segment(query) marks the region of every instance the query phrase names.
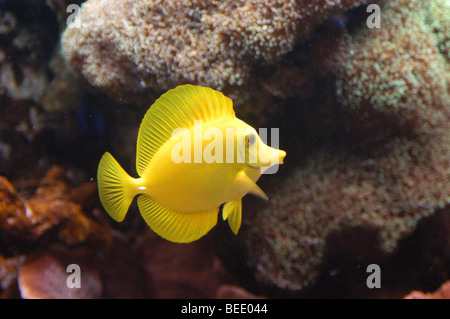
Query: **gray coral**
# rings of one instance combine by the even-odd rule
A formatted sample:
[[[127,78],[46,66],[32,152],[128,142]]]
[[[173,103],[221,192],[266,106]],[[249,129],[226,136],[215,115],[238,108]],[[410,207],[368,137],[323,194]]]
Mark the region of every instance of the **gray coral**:
[[[133,94],[147,92],[150,88],[165,90],[184,83],[193,83],[218,88],[230,85],[242,85],[248,80],[251,69],[255,62],[272,63],[291,50],[298,41],[306,38],[314,28],[337,11],[351,7],[360,2],[355,0],[339,1],[320,0],[308,1],[275,0],[259,1],[196,1],[192,0],[178,1],[147,1],[125,0],[114,2],[107,0],[90,0],[83,5],[77,20],[68,27],[63,36],[63,51],[69,63],[75,72],[80,74],[95,86],[114,96],[126,97]]]
[[[362,28],[351,34],[346,32],[337,40],[338,44],[326,65],[335,78],[336,97],[339,102],[340,124],[345,133],[339,138],[334,138],[321,149],[306,155],[307,159],[298,163],[289,176],[278,182],[283,185],[273,192],[268,206],[243,219],[247,226],[245,241],[252,267],[261,281],[270,285],[292,290],[303,289],[316,282],[328,255],[341,253],[366,262],[374,259],[380,262],[398,249],[400,241],[413,233],[420,221],[450,204],[450,98],[449,93],[450,73],[448,61],[442,54],[440,42],[426,22],[429,11],[437,7],[418,1],[396,0],[383,6],[383,29]]]

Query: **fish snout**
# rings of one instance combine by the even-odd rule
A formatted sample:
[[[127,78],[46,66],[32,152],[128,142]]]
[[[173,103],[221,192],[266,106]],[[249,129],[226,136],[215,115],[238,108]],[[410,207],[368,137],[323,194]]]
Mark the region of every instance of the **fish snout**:
[[[284,159],[286,155],[286,152],[282,150],[279,150],[278,153],[278,162],[279,164],[283,164],[284,163]]]

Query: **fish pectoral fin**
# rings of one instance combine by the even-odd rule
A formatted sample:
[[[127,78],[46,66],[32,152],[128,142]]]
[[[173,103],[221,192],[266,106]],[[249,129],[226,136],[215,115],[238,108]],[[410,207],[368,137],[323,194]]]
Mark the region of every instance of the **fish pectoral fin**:
[[[229,219],[228,220],[228,222],[231,229],[236,236],[241,226],[242,212],[242,202],[241,198],[234,200],[226,203],[223,208],[222,214],[223,220]]]
[[[212,228],[216,225],[219,208],[207,211],[195,212],[190,213],[174,211],[158,203],[148,195],[142,194],[137,199],[139,209],[143,218],[152,230],[164,239],[174,242],[181,243],[188,243],[197,240],[206,234]]]
[[[243,171],[239,173],[238,174],[234,181],[232,186],[236,189],[237,193],[240,193],[241,191],[245,192],[244,194],[250,193],[259,197],[267,201],[268,201],[268,197],[262,189],[246,175],[244,171]]]

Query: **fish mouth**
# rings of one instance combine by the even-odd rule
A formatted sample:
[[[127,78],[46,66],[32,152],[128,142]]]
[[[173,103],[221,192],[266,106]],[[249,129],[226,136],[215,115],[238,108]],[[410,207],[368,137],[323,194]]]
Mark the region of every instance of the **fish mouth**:
[[[286,152],[281,150],[279,150],[279,156],[278,160],[279,164],[283,164],[284,163],[284,159],[286,155]]]
[[[285,163],[284,162],[284,159],[286,155],[286,152],[281,150],[277,150],[278,152],[278,154],[274,157],[270,158],[272,159],[266,163],[254,163],[253,165],[247,162],[246,163],[250,168],[257,169],[264,167],[268,168],[274,165],[281,164]]]

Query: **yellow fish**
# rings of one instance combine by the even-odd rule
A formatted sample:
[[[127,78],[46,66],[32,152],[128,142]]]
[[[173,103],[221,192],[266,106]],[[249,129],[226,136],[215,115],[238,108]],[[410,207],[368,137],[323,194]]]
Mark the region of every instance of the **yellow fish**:
[[[232,100],[213,89],[191,85],[181,85],[163,94],[148,110],[140,126],[137,141],[137,151],[136,166],[139,178],[132,178],[126,173],[110,153],[106,152],[100,160],[98,171],[99,196],[103,206],[112,218],[119,222],[123,220],[134,197],[138,195],[137,203],[142,216],[151,229],[163,238],[173,242],[186,243],[194,241],[205,235],[217,222],[219,207],[223,204],[222,219],[227,220],[232,231],[237,234],[241,224],[242,204],[241,200],[248,192],[268,200],[266,194],[255,184],[266,168],[283,162],[286,152],[266,146],[254,128],[235,117]]]

